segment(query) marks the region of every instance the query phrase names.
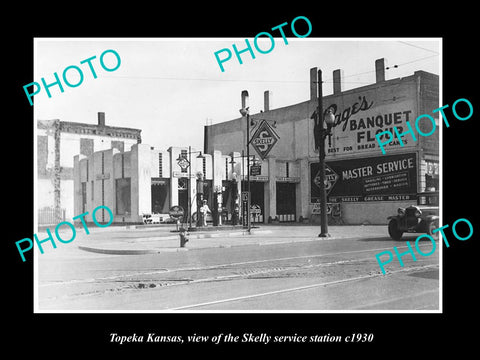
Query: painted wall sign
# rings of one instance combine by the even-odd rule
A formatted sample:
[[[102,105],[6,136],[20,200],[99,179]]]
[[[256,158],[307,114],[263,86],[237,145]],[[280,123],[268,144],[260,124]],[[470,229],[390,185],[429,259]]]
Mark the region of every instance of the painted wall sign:
[[[190,178],[195,178],[195,174],[189,174],[185,172],[177,171],[173,171],[172,174],[174,178],[188,178],[190,175]]]
[[[253,181],[266,182],[270,179],[269,178],[268,176],[259,175],[257,176],[250,176],[250,181]],[[245,175],[245,181],[247,177]]]
[[[276,177],[276,181],[278,182],[293,183],[298,183],[300,182],[300,178],[298,177]]]
[[[334,161],[327,162],[327,168],[331,171],[327,175],[327,198],[329,202],[354,202],[414,200],[417,190],[417,162],[415,153],[404,154]],[[311,177],[311,202],[315,203],[319,201],[320,194],[318,181],[316,181],[319,168],[319,163],[310,163]]]
[[[391,97],[374,90],[364,91],[359,97],[358,93],[325,99],[324,106],[324,113],[331,109],[335,115],[335,121],[333,126],[330,146],[326,145],[326,155],[331,155],[380,152],[379,145],[375,136],[387,130],[392,132],[395,126],[401,131],[407,130],[407,122],[415,118],[414,88],[404,87]],[[415,142],[407,139],[402,147],[398,140],[390,142],[387,147],[391,149],[395,148],[415,147]]]

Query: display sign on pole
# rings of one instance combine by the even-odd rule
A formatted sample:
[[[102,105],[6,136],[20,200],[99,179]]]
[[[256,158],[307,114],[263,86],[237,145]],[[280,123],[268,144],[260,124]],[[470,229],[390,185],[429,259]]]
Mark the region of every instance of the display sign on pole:
[[[245,191],[242,191],[241,195],[242,205],[242,223],[243,227],[248,227],[249,216],[250,200],[249,192]]]
[[[261,174],[261,165],[252,165],[250,168],[250,175],[253,176],[257,176]]]

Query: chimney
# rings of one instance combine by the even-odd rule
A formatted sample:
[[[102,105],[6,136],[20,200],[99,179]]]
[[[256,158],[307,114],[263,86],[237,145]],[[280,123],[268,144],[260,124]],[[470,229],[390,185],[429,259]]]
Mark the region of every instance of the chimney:
[[[98,112],[98,126],[100,126],[104,127],[105,125],[105,113],[103,112]]]
[[[385,76],[386,60],[383,58],[379,59],[378,58],[375,62],[376,82],[381,82],[385,81]]]
[[[333,71],[333,92],[334,94],[338,94],[342,92],[344,77],[343,70],[339,69]]]
[[[270,110],[270,106],[271,96],[272,95],[270,91],[268,90],[264,92],[264,110],[265,112]]]
[[[318,71],[316,67],[310,69],[310,100],[316,100],[318,97],[318,77],[317,73]]]

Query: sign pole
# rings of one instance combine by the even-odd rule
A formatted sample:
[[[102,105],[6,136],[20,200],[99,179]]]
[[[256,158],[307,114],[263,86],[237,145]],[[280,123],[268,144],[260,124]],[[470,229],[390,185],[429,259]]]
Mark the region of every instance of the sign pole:
[[[248,194],[247,209],[247,224],[248,230],[247,230],[250,235],[251,232],[250,211],[250,155],[249,151],[250,143],[250,121],[249,112],[247,112],[247,190]]]
[[[321,219],[321,232],[317,237],[329,237],[328,228],[327,206],[326,201],[325,178],[325,132],[323,114],[323,106],[322,102],[323,98],[322,83],[322,71],[318,69],[318,99],[317,122],[318,130],[319,128],[320,141],[318,151],[319,149],[319,163],[320,167],[319,172],[320,194]]]
[[[242,107],[240,111],[242,116],[246,116],[247,124],[246,138],[247,156],[247,189],[248,197],[247,220],[247,224],[248,234],[252,233],[251,232],[250,213],[250,209],[249,205],[250,201],[250,155],[249,150],[251,138],[250,140],[250,120],[248,102],[248,90],[243,90],[241,94]]]
[[[192,224],[191,203],[191,183],[190,185],[191,179],[191,146],[189,146],[188,154],[189,158],[189,168],[187,185],[188,197],[188,205],[189,225],[189,230],[193,229],[192,228]],[[198,216],[198,212],[197,210],[197,214]]]

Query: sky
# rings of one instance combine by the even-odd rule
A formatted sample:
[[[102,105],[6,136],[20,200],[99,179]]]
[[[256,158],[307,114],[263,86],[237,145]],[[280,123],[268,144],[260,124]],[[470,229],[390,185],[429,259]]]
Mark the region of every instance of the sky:
[[[50,87],[51,99],[43,88],[34,98],[34,121],[51,119],[96,124],[98,112],[105,112],[106,125],[142,129],[142,142],[163,150],[173,146],[189,146],[203,150],[204,125],[240,118],[241,90],[249,90],[250,114],[263,110],[263,92],[268,89],[271,93],[270,109],[278,108],[309,100],[310,94],[309,76],[311,67],[321,68],[323,75],[323,96],[333,93],[332,72],[336,69],[343,69],[345,90],[375,83],[375,59],[385,58],[387,62],[386,80],[412,75],[416,70],[424,70],[438,75],[442,74],[441,61],[441,39],[435,38],[361,39],[287,38],[288,44],[280,37],[275,39],[273,50],[263,55],[254,48],[253,39],[249,39],[255,55],[254,60],[248,52],[241,54],[243,65],[238,62],[232,48],[234,43],[240,51],[245,48],[245,38],[35,38],[34,81],[40,83],[43,77],[47,84],[55,82],[54,73],[61,79],[64,69],[72,65],[78,66],[85,77],[78,87],[67,87],[62,80],[64,93],[55,85]],[[99,61],[101,54],[110,49],[116,51],[122,60],[118,69],[110,72],[103,70]],[[213,53],[227,47],[232,53],[232,59],[223,63],[225,71],[221,70]],[[106,67],[112,68],[117,64],[113,53],[106,53],[104,59]],[[73,84],[80,82],[77,71],[69,69],[66,78]],[[264,50],[272,47],[269,39],[261,36],[258,46]],[[97,75],[95,80],[87,63],[79,63],[93,56],[97,57],[91,61]]]

